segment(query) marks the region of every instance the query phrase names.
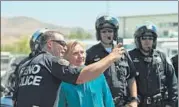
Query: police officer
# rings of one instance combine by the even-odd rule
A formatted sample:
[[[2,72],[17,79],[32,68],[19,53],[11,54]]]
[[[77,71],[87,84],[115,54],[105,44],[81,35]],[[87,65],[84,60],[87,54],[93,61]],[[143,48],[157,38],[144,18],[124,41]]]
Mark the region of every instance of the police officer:
[[[176,55],[171,58],[175,71],[175,73],[178,80],[178,54]]]
[[[31,54],[30,52],[29,56],[26,57],[18,60],[18,62],[13,62],[17,64],[16,65],[15,64],[13,69],[9,69],[12,71],[8,71],[5,75],[3,79],[4,79],[5,83],[6,87],[5,85],[4,95],[7,96],[13,96],[13,94],[15,90],[15,84],[18,78],[17,79],[18,75],[18,70],[19,66],[25,62],[29,59],[32,58],[36,51],[35,50],[35,41],[34,43],[33,39],[32,37],[29,43],[31,51]]]
[[[171,58],[173,66],[174,66],[175,72],[177,79],[178,81],[178,54],[176,55]],[[178,107],[178,100],[176,103],[176,107]]]
[[[156,27],[153,23],[146,22],[145,24],[137,28],[137,29],[134,34],[135,40],[136,48],[130,51],[129,52],[130,55],[138,72],[138,76],[136,77],[138,92],[138,94],[140,98],[140,102],[139,107],[174,107],[174,103],[177,99],[178,97],[177,86],[177,82],[175,74],[174,69],[170,60],[170,59],[166,58],[165,54],[155,49],[157,44],[157,36],[158,36]]]
[[[10,70],[12,71],[8,71],[4,77],[3,80],[4,78],[5,84],[6,86],[4,87],[5,89],[3,93],[5,97],[6,96],[10,98],[9,99],[11,98],[14,102],[15,98],[16,95],[13,96],[14,93],[16,93],[15,90],[16,87],[15,87],[17,80],[18,82],[18,77],[19,73],[18,72],[19,66],[34,56],[36,51],[35,50],[35,41],[33,40],[34,38],[32,37],[29,43],[31,51],[31,53],[29,54],[30,55],[22,59],[19,59],[18,62],[14,62],[18,65],[15,65],[15,68],[11,69]]]
[[[3,93],[4,97],[2,97],[3,101],[6,101],[3,99],[7,99],[9,103],[11,99],[11,102],[15,101],[16,95],[12,95],[17,93],[15,91],[16,85],[17,80],[18,82],[18,73],[19,75],[18,70],[19,66],[29,59],[33,57],[33,52],[34,52],[33,50],[35,46],[34,45],[33,41],[31,39],[30,41],[30,45],[31,53],[29,54],[30,55],[24,58],[21,58],[19,59],[15,62],[13,63],[16,63],[13,68],[12,68],[7,72],[6,73],[4,77],[3,76],[3,81],[5,84],[5,86],[2,95]]]
[[[47,30],[48,29],[43,29],[34,33],[31,40],[34,41],[34,51],[31,58],[30,58],[20,65],[18,69],[18,81],[16,82],[15,95],[14,93],[15,99],[15,105],[18,107],[53,107],[54,103],[56,99],[57,91],[60,83],[63,81],[74,84],[80,84],[95,78],[107,69],[111,64],[112,63],[117,60],[123,55],[124,51],[120,44],[113,49],[112,53],[99,62],[85,67],[74,68],[69,65],[69,62],[63,59],[63,56],[67,48],[66,46],[66,42],[64,40],[64,36],[60,32]]]
[[[137,94],[135,78],[134,79],[135,75],[136,72],[131,60],[125,56],[123,56],[120,60],[114,63],[108,68],[104,74],[105,76],[111,91],[114,101],[116,107],[121,107],[125,105],[127,105],[127,103],[133,107],[137,107]],[[98,41],[100,41],[101,42],[97,44],[88,49],[87,52],[86,65],[94,63],[99,61],[106,56],[110,54],[113,47],[114,47],[114,43],[112,42],[116,41],[117,35],[118,37],[118,32],[119,24],[117,19],[113,17],[109,16],[102,16],[97,19],[95,24],[96,30],[96,36]]]
[[[22,57],[18,58],[18,60],[15,60],[12,64],[10,68],[2,78],[3,79],[2,83],[3,82],[5,86],[4,87],[5,91],[4,89],[3,94],[5,96],[12,96],[14,89],[16,78],[16,72],[17,74],[16,68],[18,68],[18,67],[21,63],[22,62],[27,58],[25,57],[20,58]]]

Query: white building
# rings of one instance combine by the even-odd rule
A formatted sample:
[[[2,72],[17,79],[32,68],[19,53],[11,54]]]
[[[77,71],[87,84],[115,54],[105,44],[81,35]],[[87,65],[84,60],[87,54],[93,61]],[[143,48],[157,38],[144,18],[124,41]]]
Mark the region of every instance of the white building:
[[[158,32],[160,37],[174,37],[178,36],[178,13],[173,13],[169,14],[163,14],[149,15],[145,15],[129,16],[120,16],[119,19],[120,24],[119,29],[119,35],[121,35],[121,37],[127,37],[125,38],[133,37],[133,35],[135,31],[137,25],[140,25],[146,22],[147,21],[153,22],[158,28]]]

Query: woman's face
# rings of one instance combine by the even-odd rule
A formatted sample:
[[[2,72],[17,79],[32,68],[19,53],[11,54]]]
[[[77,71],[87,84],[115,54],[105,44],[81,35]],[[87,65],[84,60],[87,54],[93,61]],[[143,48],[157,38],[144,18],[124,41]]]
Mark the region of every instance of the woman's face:
[[[78,66],[84,65],[86,57],[85,49],[80,45],[78,43],[71,52],[69,56],[69,61],[71,65]]]

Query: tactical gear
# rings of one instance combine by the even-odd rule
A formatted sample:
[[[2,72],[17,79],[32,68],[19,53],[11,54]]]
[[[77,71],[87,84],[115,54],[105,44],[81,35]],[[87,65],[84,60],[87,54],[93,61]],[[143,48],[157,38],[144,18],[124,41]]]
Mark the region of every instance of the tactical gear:
[[[18,73],[18,78],[16,90],[14,95],[17,99],[17,104],[16,102],[17,107],[28,107],[32,106],[47,107],[51,107],[53,106],[56,99],[57,91],[61,82],[64,81],[70,83],[76,84],[76,81],[79,75],[81,68],[72,68],[68,66],[64,66],[67,64],[59,63],[60,58],[51,55],[50,53],[42,51],[38,54],[32,58],[29,59],[22,64],[21,65],[18,70],[19,74]],[[61,72],[64,71],[66,72]]]
[[[138,103],[140,103],[140,101],[138,97],[130,97],[129,100],[130,102],[135,101]]]
[[[117,35],[118,35],[119,23],[117,19],[118,18],[116,18],[109,16],[105,15],[100,17],[96,20],[95,26],[96,30],[96,36],[97,40],[101,40],[100,33],[100,29],[105,28],[110,28],[114,29],[114,38],[112,39],[116,40]]]
[[[162,94],[160,93],[149,97],[143,97],[141,101],[141,103],[148,104],[148,105],[153,103],[157,103],[163,100]]]
[[[130,51],[129,52],[129,53],[139,74],[136,78],[137,82],[138,94],[139,94],[141,103],[139,107],[157,107],[163,105],[164,102],[167,101],[175,103],[178,98],[177,88],[177,80],[174,71],[173,67],[169,61],[168,59],[167,61],[165,54],[161,52],[156,50],[152,50],[151,55],[147,56],[143,55],[139,49],[134,49]]]
[[[116,62],[118,64],[114,64],[114,62],[104,73],[105,76],[111,91],[116,107],[121,107],[122,105],[124,106],[128,101],[128,99],[130,96],[127,81],[130,79],[135,77],[136,75],[136,70],[131,60],[130,60],[124,56],[124,57],[120,59],[120,60]],[[100,43],[93,46],[89,49],[87,50],[86,65],[87,65],[91,64],[100,60],[109,54],[102,45],[101,43]]]

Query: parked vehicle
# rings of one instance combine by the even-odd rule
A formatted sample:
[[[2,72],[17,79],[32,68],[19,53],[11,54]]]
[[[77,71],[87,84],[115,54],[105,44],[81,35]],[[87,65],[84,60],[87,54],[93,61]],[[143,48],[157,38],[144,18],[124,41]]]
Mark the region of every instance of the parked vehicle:
[[[1,97],[1,100],[0,107],[13,107],[13,103],[12,98],[11,96],[5,96]]]
[[[178,42],[163,42],[165,43],[161,43],[159,47],[157,47],[158,49],[162,51],[170,58],[177,54],[178,54]]]
[[[1,52],[1,77],[4,75],[8,68],[8,66],[12,57],[13,57],[11,53],[9,52]]]

